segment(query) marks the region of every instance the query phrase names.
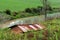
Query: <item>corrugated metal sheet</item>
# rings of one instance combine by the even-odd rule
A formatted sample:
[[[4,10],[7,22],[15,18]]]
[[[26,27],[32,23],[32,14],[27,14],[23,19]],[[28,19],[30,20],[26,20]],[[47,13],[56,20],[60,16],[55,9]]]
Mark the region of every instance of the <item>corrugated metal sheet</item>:
[[[23,32],[27,32],[33,30],[37,31],[38,30],[46,28],[42,25],[38,24],[20,24],[18,25],[17,25],[10,27],[13,32],[18,33]]]

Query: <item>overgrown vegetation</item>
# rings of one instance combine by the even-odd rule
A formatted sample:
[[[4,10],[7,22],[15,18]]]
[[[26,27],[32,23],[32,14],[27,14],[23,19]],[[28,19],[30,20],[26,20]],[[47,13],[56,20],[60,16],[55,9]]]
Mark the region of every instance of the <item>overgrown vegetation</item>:
[[[23,18],[23,17],[37,16],[37,15],[46,14],[44,12],[50,12],[53,11],[53,12],[57,10],[55,10],[55,7],[57,7],[58,6],[59,7],[60,5],[59,6],[57,4],[54,4],[56,2],[57,3],[59,4],[59,2],[56,2],[56,0],[55,0],[55,2],[52,1],[52,0],[49,1],[49,0],[48,1],[50,2],[51,1],[51,3],[49,5],[51,4],[51,6],[48,6],[46,5],[46,8],[43,7],[44,6],[43,3],[41,2],[41,0],[38,0],[36,1],[36,0],[34,1],[33,0],[30,0],[30,1],[29,0],[23,1],[22,0],[19,1],[19,0],[14,0],[12,1],[12,0],[5,0],[4,2],[3,0],[0,0],[1,4],[0,4],[0,9],[1,9],[0,14],[3,14],[3,15],[0,15],[0,21],[3,21],[3,22],[9,19],[9,20],[12,20],[12,19]],[[50,21],[44,22],[42,24],[44,24],[45,25],[46,29],[43,30],[34,31],[33,29],[32,31],[29,32],[26,32],[26,33],[19,33],[19,34],[16,34],[12,32],[10,28],[7,28],[7,29],[0,29],[0,40],[60,40],[60,36],[59,35],[60,35],[60,19],[53,19],[53,20],[49,20]],[[60,12],[60,8],[58,8]],[[42,11],[42,10],[45,10],[45,11]],[[22,4],[21,6],[20,4]],[[38,7],[36,7],[37,5]],[[7,10],[5,10],[7,8]],[[54,10],[51,10],[54,9]],[[3,12],[2,12],[3,9]],[[19,11],[17,12],[17,11]],[[7,14],[5,15],[5,14]],[[7,19],[5,20],[5,19]],[[59,0],[58,0],[59,1]],[[26,9],[25,8],[26,8]],[[25,10],[24,10],[25,9]],[[5,10],[5,11],[4,11]],[[8,15],[8,16],[7,15]]]
[[[35,31],[33,30],[30,32],[25,33],[15,34],[12,32],[11,32],[9,28],[2,30],[4,29],[0,29],[0,40],[60,40],[60,19],[52,19],[54,20],[50,20],[46,22],[41,23],[44,24],[46,27],[46,29],[44,30]]]

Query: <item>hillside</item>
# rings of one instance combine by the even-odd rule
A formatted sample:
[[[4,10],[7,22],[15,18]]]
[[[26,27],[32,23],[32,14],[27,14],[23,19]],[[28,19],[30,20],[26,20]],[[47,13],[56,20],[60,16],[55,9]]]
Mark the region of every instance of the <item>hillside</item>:
[[[9,10],[15,11],[24,10],[26,8],[30,8],[40,6],[42,6],[42,4],[40,0],[0,0],[0,10],[11,9]],[[60,6],[59,3],[60,5],[60,0],[48,0],[52,7],[60,7]]]
[[[40,0],[35,1],[37,0],[0,0],[0,4],[1,2],[0,6],[0,10],[10,9],[15,11],[18,10],[16,11],[20,10],[24,10],[24,9],[29,7],[29,8],[33,7],[37,7],[37,6],[41,5]]]

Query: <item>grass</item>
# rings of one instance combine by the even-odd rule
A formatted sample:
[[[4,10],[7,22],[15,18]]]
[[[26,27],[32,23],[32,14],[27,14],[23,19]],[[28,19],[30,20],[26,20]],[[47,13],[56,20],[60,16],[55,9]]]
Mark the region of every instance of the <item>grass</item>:
[[[2,30],[4,29],[0,29],[0,40],[60,40],[60,19],[52,19],[54,20],[49,20],[45,22],[42,23],[46,26],[46,29],[45,30],[35,31],[33,30],[30,32],[19,34],[14,34],[14,33],[9,30],[11,29],[7,29],[9,28]]]
[[[39,0],[0,0],[0,10],[2,11],[3,9],[3,11],[7,9],[10,9],[12,11],[21,11],[25,9],[26,8],[31,8],[39,6],[42,6],[42,2]],[[60,7],[60,6],[59,3],[60,5],[60,0],[48,0],[52,7]]]
[[[0,0],[0,10],[11,9],[12,11],[16,11],[23,10],[26,8],[36,7],[40,5],[40,0],[37,0],[37,3],[36,0]]]
[[[51,6],[54,7],[60,7],[60,6],[59,3],[60,5],[60,0],[48,0]]]

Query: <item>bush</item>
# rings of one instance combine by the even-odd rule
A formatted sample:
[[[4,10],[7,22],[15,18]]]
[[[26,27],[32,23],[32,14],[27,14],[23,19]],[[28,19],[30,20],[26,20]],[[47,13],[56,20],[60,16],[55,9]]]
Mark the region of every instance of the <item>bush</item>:
[[[11,12],[8,8],[5,12],[6,14],[11,15]]]
[[[26,8],[25,11],[25,12],[30,13],[32,13],[32,10],[30,8]]]

